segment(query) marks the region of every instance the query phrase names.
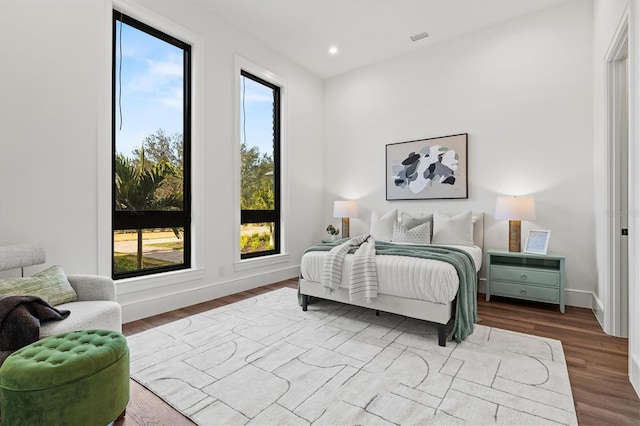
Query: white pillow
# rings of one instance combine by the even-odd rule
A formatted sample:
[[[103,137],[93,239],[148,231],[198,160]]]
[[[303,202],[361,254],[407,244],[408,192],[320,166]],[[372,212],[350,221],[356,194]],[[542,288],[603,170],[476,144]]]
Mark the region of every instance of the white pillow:
[[[409,229],[404,224],[394,223],[393,227],[392,242],[397,243],[407,243],[425,245],[430,244],[431,238],[431,223],[430,221]]]
[[[473,234],[472,213],[469,211],[453,216],[449,216],[438,211],[434,213],[433,224],[434,222],[432,241],[433,244],[455,245],[465,245],[470,246],[474,245],[473,240]]]
[[[427,222],[432,222],[433,218],[433,213],[420,213],[414,214],[405,212],[401,212],[401,222],[406,228],[410,229]]]
[[[375,211],[371,211],[371,218],[370,233],[374,238],[375,240],[382,241],[391,241],[393,232],[393,224],[397,222],[397,209],[395,209],[381,216]]]

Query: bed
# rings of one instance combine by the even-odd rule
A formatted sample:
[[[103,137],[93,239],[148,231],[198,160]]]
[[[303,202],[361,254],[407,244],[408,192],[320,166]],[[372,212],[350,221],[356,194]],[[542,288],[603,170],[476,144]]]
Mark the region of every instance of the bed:
[[[474,323],[477,319],[476,301],[477,273],[482,266],[483,234],[483,214],[465,212],[471,222],[466,244],[440,244],[449,241],[458,243],[454,235],[446,232],[451,230],[438,227],[438,222],[443,222],[442,217],[456,218],[461,215],[445,216],[436,212],[432,214],[423,213],[419,216],[426,222],[431,221],[433,243],[431,247],[451,247],[453,251],[467,253],[474,267],[473,283],[469,283],[463,288],[465,295],[458,295],[460,281],[456,269],[452,265],[438,260],[392,255],[376,255],[375,262],[377,273],[378,295],[369,301],[363,300],[351,301],[349,295],[349,284],[353,262],[353,254],[346,254],[339,287],[330,293],[321,285],[323,264],[329,249],[347,240],[317,245],[309,249],[302,257],[299,285],[300,302],[302,309],[306,312],[311,297],[320,298],[359,306],[379,311],[388,312],[435,323],[438,327],[438,344],[445,347],[448,334],[447,330],[455,320],[454,313],[461,310],[456,304],[459,296],[473,301],[473,312],[468,313]],[[378,228],[381,222],[375,218],[375,212],[372,212],[371,234],[376,238],[376,251],[380,253],[381,249],[395,245],[400,248],[409,248],[409,243],[392,241],[391,234],[382,232]],[[384,226],[400,227],[399,223],[408,222],[416,217],[403,212],[399,221],[397,211],[391,211],[386,216],[387,222]],[[443,235],[447,238],[436,238]]]

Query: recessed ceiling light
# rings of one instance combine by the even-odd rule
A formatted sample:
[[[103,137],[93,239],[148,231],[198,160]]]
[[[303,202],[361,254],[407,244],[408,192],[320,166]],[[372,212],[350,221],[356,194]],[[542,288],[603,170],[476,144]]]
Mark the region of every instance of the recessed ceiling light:
[[[336,55],[338,52],[338,48],[335,46],[330,46],[328,50],[331,55]]]
[[[428,32],[421,32],[423,33],[416,34],[410,37],[410,39],[414,42],[415,42],[421,39],[429,37],[429,36]]]

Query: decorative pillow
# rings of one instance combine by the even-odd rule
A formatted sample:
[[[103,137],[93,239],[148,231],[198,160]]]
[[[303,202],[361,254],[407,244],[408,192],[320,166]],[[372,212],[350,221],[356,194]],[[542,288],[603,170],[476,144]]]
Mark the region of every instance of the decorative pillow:
[[[60,266],[53,266],[45,270],[30,277],[13,278],[0,280],[0,294],[25,295],[38,296],[53,306],[77,300],[77,294],[68,281],[64,272]]]
[[[453,216],[449,216],[438,211],[434,213],[433,224],[434,222],[432,241],[433,244],[455,245],[465,245],[470,246],[474,245],[473,240],[473,234],[472,213],[469,211]]]
[[[371,218],[370,233],[374,238],[375,240],[382,241],[391,241],[393,232],[393,224],[397,222],[397,209],[395,209],[382,216],[380,216],[377,212],[373,211],[371,213]]]
[[[433,213],[421,213],[413,214],[405,212],[401,212],[401,222],[406,228],[410,229],[422,224],[429,222],[432,222],[433,218]]]
[[[431,222],[429,221],[422,224],[409,229],[409,228],[402,224],[394,223],[393,227],[392,242],[426,245],[430,244],[431,240]]]

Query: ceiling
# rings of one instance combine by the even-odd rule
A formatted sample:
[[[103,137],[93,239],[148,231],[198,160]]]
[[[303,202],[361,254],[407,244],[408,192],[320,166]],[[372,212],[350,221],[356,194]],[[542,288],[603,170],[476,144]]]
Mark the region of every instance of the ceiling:
[[[203,5],[234,27],[258,40],[321,78],[329,78],[370,64],[414,51],[451,38],[565,2],[578,0],[192,0]],[[413,43],[410,36],[427,31],[431,36]],[[329,55],[328,50],[332,44],[339,48],[337,55]]]

